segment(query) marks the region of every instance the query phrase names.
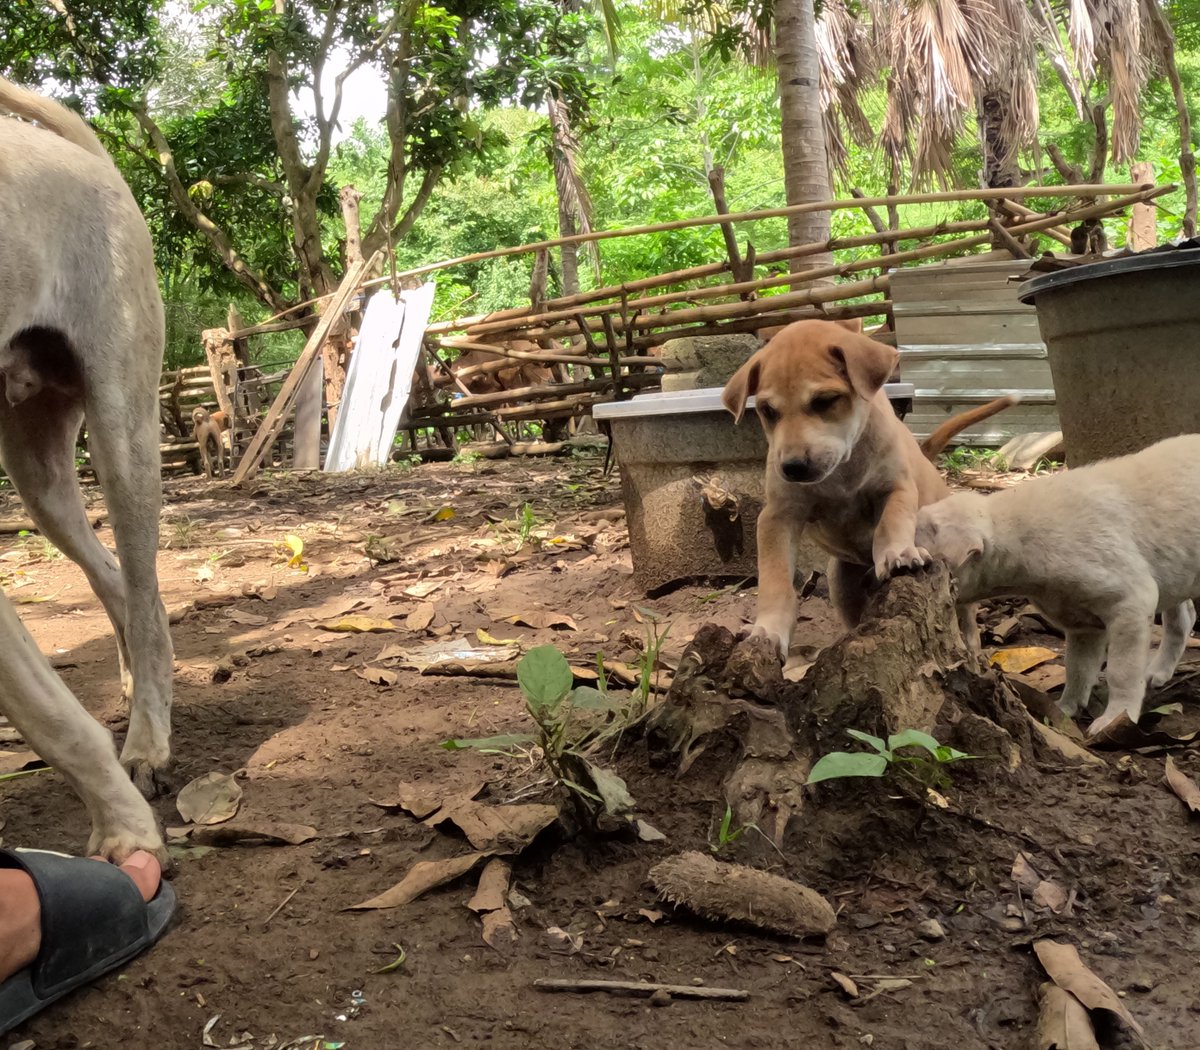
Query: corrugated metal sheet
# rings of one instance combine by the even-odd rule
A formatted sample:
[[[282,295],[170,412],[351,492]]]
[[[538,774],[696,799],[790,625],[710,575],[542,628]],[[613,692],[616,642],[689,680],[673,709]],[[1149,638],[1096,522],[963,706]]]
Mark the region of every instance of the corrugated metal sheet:
[[[1023,402],[958,435],[957,443],[993,447],[1020,433],[1059,430],[1053,383],[1034,308],[1018,302],[1018,286],[1008,278],[1025,273],[1029,260],[990,259],[958,260],[891,271],[891,286],[901,379],[915,385],[914,408],[907,421],[918,437],[925,437],[951,416],[1007,393],[1020,393]]]

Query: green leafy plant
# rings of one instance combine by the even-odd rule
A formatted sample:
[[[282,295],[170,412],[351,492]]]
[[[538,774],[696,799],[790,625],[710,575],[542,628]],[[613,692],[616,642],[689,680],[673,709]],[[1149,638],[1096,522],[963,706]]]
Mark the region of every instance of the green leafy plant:
[[[595,756],[612,734],[624,727],[624,714],[618,701],[607,694],[602,673],[598,681],[602,688],[574,685],[574,675],[565,657],[556,647],[547,645],[533,648],[518,662],[517,677],[527,710],[537,729],[535,734],[507,734],[482,738],[449,740],[440,745],[448,750],[473,749],[486,754],[511,754],[522,748],[536,748],[555,785],[561,790],[582,826],[595,830],[603,817],[623,817],[633,810],[634,802],[622,778],[596,761]]]
[[[30,555],[48,561],[62,557],[62,553],[50,540],[38,533],[27,530],[19,530],[18,539]]]
[[[954,763],[976,757],[941,744],[931,735],[912,729],[888,736],[887,740],[849,728],[847,735],[868,745],[873,750],[862,752],[832,752],[822,757],[811,769],[807,783],[812,784],[828,780],[861,777],[882,777],[888,774],[912,777],[924,788],[945,787],[950,783],[944,768]],[[909,748],[918,748],[918,752],[900,753]]]
[[[661,616],[653,610],[638,606],[637,610],[644,620],[646,627],[645,642],[639,660],[639,668],[638,715],[644,713],[651,704],[657,702],[658,696],[657,675],[662,649],[670,632],[671,623],[664,625]]]
[[[716,830],[716,837],[711,839],[709,844],[711,852],[718,854],[722,853],[735,843],[744,833],[748,829],[748,825],[733,827],[733,814],[731,806],[727,804],[722,818]]]

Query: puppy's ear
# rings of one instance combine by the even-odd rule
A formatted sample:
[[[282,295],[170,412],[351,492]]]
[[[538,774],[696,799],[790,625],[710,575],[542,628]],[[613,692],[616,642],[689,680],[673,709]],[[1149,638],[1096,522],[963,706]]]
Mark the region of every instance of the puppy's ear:
[[[849,318],[845,319],[835,320],[834,323],[847,330],[854,333],[862,333],[863,329],[863,323],[862,318]]]
[[[864,336],[860,336],[844,339],[839,345],[830,348],[830,353],[836,362],[843,367],[849,381],[859,396],[869,399],[884,385],[895,370],[899,357],[897,350]]]
[[[722,394],[722,404],[733,416],[736,424],[743,416],[747,399],[758,391],[763,350],[760,350],[750,357],[728,381]]]

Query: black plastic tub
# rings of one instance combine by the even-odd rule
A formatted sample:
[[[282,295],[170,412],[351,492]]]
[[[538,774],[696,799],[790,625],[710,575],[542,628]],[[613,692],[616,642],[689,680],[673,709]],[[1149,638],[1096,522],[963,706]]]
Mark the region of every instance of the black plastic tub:
[[[1074,267],[1030,280],[1020,291],[1022,301],[1034,304],[1048,355],[1069,465],[1077,465],[1134,452],[1171,435],[1200,432],[1200,247],[1170,251],[1158,251]]]

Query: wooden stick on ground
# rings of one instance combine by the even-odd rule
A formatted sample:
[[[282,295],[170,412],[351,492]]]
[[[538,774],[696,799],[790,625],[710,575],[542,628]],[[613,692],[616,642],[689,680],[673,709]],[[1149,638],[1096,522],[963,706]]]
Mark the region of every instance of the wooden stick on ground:
[[[314,361],[318,359],[327,338],[335,323],[339,321],[348,302],[360,286],[364,275],[379,259],[381,253],[377,252],[368,260],[362,260],[354,264],[346,274],[333,299],[325,311],[284,383],[264,422],[255,434],[232,479],[232,485],[237,486],[243,483],[259,469],[260,462],[272,446],[295,403],[299,391]]]
[[[657,992],[664,991],[673,998],[681,998],[743,1002],[750,998],[749,990],[714,987],[637,982],[598,980],[534,979],[533,986],[540,990],[552,992],[591,992],[595,991],[648,998]]]

